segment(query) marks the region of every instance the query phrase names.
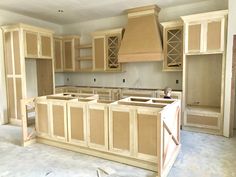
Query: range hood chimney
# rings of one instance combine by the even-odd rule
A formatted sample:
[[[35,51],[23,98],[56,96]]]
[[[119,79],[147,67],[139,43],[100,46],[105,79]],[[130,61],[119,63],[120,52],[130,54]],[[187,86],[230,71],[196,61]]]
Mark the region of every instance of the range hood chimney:
[[[125,31],[118,54],[118,62],[135,62],[158,61],[163,61],[162,46],[158,20],[157,16],[160,10],[159,6],[153,5],[150,6],[140,7],[132,9],[127,10],[124,12],[128,13],[128,22],[125,28]]]

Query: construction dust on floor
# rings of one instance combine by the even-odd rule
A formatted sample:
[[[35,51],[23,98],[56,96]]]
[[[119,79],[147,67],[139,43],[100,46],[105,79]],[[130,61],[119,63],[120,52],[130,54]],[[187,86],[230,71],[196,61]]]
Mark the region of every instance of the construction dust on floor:
[[[21,128],[9,125],[0,125],[0,177],[156,177],[156,173],[146,170],[107,160],[87,155],[41,144],[36,143],[26,147],[19,146],[21,139]],[[236,137],[230,138],[205,134],[182,131],[181,134],[181,140],[182,144],[181,151],[168,176],[169,177],[236,177]]]

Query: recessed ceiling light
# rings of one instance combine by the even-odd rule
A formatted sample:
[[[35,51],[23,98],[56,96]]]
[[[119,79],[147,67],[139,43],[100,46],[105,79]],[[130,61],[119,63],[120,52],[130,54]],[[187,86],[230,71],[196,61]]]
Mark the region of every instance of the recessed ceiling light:
[[[63,13],[65,11],[61,9],[60,10],[59,8],[58,13]]]

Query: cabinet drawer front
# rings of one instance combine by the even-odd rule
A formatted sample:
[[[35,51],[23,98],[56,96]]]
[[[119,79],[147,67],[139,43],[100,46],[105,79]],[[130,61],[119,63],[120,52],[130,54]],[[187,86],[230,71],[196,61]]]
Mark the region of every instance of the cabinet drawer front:
[[[189,25],[188,28],[188,52],[200,52],[201,36],[201,24],[196,24],[194,25]]]
[[[207,50],[209,51],[214,50],[214,51],[222,49],[221,48],[221,21],[212,21],[214,22],[209,22],[207,26]]]
[[[187,115],[187,120],[186,120],[188,125],[194,125],[202,127],[216,127],[220,126],[218,124],[218,119],[219,119],[218,117],[208,116],[192,115]]]

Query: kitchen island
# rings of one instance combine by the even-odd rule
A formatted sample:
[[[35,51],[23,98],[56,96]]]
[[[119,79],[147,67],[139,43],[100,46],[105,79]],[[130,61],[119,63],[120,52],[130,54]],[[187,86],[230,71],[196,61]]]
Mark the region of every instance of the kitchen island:
[[[180,125],[181,105],[180,100],[174,99],[167,99],[144,97],[130,97],[116,101],[102,101],[98,99],[98,95],[73,93],[74,94],[67,93],[65,94],[60,94],[38,97],[34,100],[35,104],[36,122],[36,140],[37,142],[46,144],[111,160],[155,171],[162,177],[167,175],[179,152],[180,148]]]

